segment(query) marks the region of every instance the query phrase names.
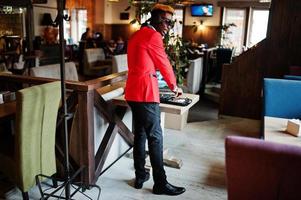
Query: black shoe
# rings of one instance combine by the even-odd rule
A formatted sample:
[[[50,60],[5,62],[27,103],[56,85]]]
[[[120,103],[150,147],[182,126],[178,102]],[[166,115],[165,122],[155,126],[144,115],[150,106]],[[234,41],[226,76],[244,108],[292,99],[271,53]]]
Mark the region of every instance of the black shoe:
[[[153,186],[153,193],[156,194],[161,195],[159,194],[172,195],[179,195],[185,192],[187,190],[183,187],[180,187],[174,186],[169,183],[166,183],[166,184],[162,186],[156,185]]]
[[[141,189],[143,185],[143,183],[149,180],[150,176],[149,172],[146,172],[145,177],[146,178],[136,178],[134,185],[135,188],[137,189]]]

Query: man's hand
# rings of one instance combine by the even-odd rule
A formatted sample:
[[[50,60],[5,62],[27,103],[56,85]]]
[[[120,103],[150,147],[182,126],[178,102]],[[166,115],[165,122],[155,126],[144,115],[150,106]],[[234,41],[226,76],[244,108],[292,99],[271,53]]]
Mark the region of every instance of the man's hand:
[[[175,94],[175,97],[178,97],[183,94],[183,92],[182,88],[180,88],[176,86],[172,92]]]

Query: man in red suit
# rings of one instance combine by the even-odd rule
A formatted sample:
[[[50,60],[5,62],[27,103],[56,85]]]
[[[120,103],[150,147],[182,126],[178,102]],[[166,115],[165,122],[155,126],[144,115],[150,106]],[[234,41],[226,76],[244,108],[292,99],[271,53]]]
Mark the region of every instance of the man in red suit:
[[[159,91],[158,82],[156,74],[156,70],[160,71],[169,87],[178,97],[183,91],[177,87],[176,80],[174,73],[164,49],[162,37],[168,32],[172,24],[172,16],[174,12],[173,8],[169,6],[160,4],[156,4],[153,8],[151,13],[151,17],[130,39],[128,43],[128,77],[125,92],[125,98],[132,109],[134,124],[134,164],[136,177],[134,186],[138,189],[142,188],[144,182],[149,179],[149,172],[145,170],[145,143],[147,138],[148,143],[150,159],[153,171],[153,179],[154,181],[153,192],[155,194],[178,195],[184,193],[186,188],[174,186],[167,182],[165,171],[163,165],[163,141],[162,132],[160,124]]]

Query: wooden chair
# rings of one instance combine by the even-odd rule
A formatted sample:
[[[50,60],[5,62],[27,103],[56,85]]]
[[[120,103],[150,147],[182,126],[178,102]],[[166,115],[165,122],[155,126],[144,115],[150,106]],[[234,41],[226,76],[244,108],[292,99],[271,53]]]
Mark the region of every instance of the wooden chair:
[[[11,142],[7,141],[0,141],[1,145],[5,145],[11,148],[0,152],[0,159],[1,161],[0,170],[12,180],[22,191],[23,199],[29,199],[28,193],[29,189],[35,185],[35,176],[39,174],[44,174],[50,176],[56,173],[55,144],[55,136],[57,115],[61,97],[60,86],[60,82],[52,82],[42,85],[38,85],[28,88],[20,90],[16,93],[16,131]]]

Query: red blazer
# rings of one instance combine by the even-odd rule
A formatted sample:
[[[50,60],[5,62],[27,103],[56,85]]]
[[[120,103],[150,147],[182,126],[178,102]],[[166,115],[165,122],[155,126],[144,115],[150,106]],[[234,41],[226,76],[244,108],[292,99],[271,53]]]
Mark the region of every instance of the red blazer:
[[[163,44],[163,40],[161,34],[155,30],[149,27],[143,27],[132,36],[128,42],[128,47],[127,51],[128,57],[128,78],[126,83],[125,94],[125,98],[127,101],[144,102],[160,102],[159,96],[159,92],[158,81],[156,75],[156,70],[160,71],[164,79],[167,83],[170,89],[173,90],[176,85],[176,79],[171,65],[165,52]]]

